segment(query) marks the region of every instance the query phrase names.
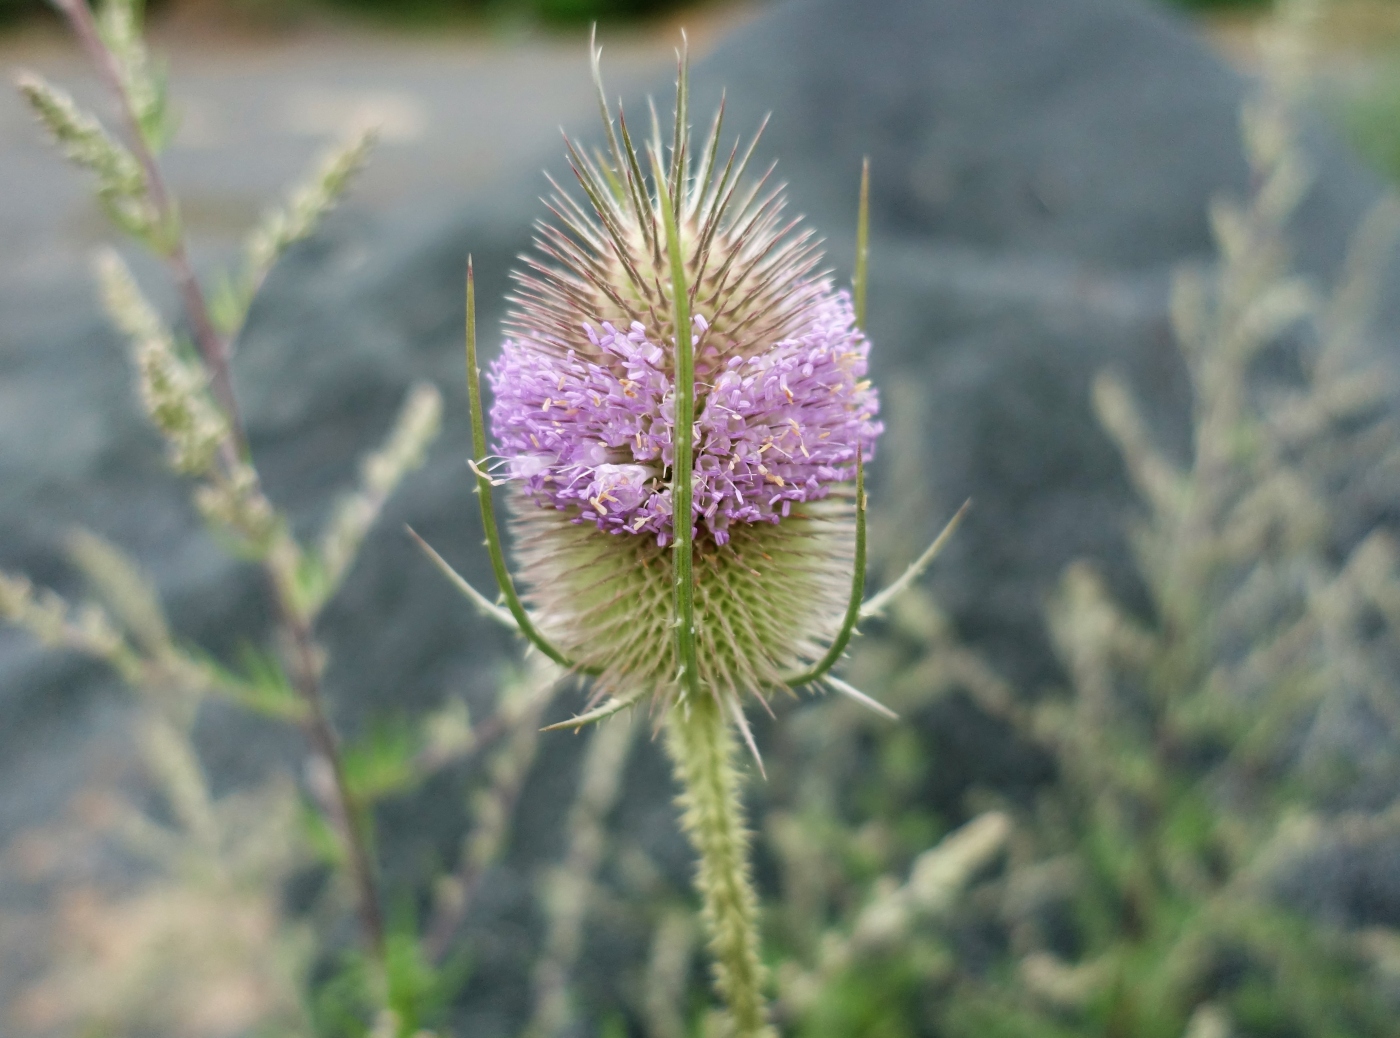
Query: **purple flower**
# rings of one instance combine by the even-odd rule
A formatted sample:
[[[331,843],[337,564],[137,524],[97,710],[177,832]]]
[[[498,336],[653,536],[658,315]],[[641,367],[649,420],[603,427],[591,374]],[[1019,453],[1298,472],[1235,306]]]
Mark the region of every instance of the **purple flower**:
[[[857,450],[868,460],[880,431],[877,394],[865,379],[869,343],[855,324],[849,295],[820,280],[796,288],[805,302],[789,333],[776,340],[714,350],[709,325],[699,313],[694,319],[696,354],[709,360],[710,381],[696,386],[696,406],[693,522],[697,538],[707,535],[717,545],[726,544],[732,523],[779,522],[795,505],[825,497],[831,485],[852,480]],[[522,335],[507,341],[490,374],[497,398],[492,411],[493,432],[508,472],[535,502],[617,535],[652,535],[663,546],[671,537],[670,467],[673,460],[674,407],[671,344],[636,320],[623,330],[605,321],[580,323],[586,342],[561,350],[550,340]]]
[[[702,143],[690,136],[683,69],[670,141],[656,127],[640,155],[624,116],[605,116],[608,149],[590,154],[569,142],[569,155],[583,198],[555,186],[531,253],[521,257],[501,355],[491,367],[494,473],[514,488],[514,548],[523,596],[542,638],[591,678],[594,700],[626,705],[651,695],[662,706],[674,702],[683,670],[677,613],[691,613],[696,681],[742,724],[741,696],[783,686],[826,656],[846,623],[857,572],[856,460],[871,458],[880,432],[878,395],[866,380],[870,344],[856,322],[850,293],[834,290],[811,232],[787,215],[783,190],[746,174],[754,146],[720,149],[722,110]],[[694,381],[689,558],[678,578],[674,513],[677,398],[677,319],[690,320]]]

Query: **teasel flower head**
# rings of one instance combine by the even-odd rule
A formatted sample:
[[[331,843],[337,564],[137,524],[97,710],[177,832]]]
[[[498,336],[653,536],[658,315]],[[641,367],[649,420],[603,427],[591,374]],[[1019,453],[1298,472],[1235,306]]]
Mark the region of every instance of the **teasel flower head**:
[[[517,283],[501,357],[492,365],[494,456],[490,452],[481,399],[471,261],[467,268],[466,347],[473,458],[484,533],[501,599],[492,602],[420,539],[431,559],[484,614],[513,629],[564,671],[593,677],[594,706],[559,727],[578,727],[650,701],[675,769],[683,826],[697,854],[696,882],[728,1029],[736,1038],[770,1038],[747,830],[743,818],[736,729],[763,770],[745,714],[745,694],[824,685],[892,718],[894,713],[831,674],[863,617],[877,615],[924,571],[956,526],[967,505],[900,578],[870,599],[864,597],[866,549],[864,469],[882,429],[877,395],[865,378],[870,347],[863,331],[870,171],[862,174],[853,292],[835,291],[810,232],[786,216],[782,189],[746,175],[756,142],[721,153],[723,101],[701,148],[690,136],[686,58],[682,48],[669,149],[653,108],[644,162],[621,111],[613,122],[592,47],[593,69],[608,147],[591,153],[567,143],[582,201],[557,185]],[[501,483],[511,487],[521,594],[505,557],[491,491]]]
[[[877,595],[864,599],[866,548],[864,470],[879,435],[878,397],[865,378],[870,346],[862,331],[868,234],[868,165],[862,177],[853,293],[835,291],[810,233],[786,215],[782,188],[745,178],[754,143],[721,156],[723,102],[700,149],[690,136],[686,58],[682,48],[669,151],[653,109],[644,163],[621,111],[614,123],[590,47],[607,148],[589,154],[571,141],[567,148],[583,201],[557,185],[518,283],[501,357],[492,365],[494,461],[482,411],[472,268],[467,269],[466,346],[473,460],[486,543],[501,598],[493,603],[420,539],[431,559],[486,615],[518,631],[536,650],[567,671],[594,677],[595,705],[559,727],[578,727],[650,701],[674,766],[683,826],[698,857],[695,876],[727,1030],[737,1038],[774,1038],[767,1011],[736,729],[763,770],[745,715],[745,694],[822,684],[892,718],[894,713],[831,674],[863,616],[875,616],[923,572],[957,524],[961,511],[906,573]],[[511,487],[522,597],[504,554],[491,491],[501,482]]]
[[[535,249],[518,272],[503,350],[490,372],[496,477],[513,487],[517,559],[527,602],[542,634],[581,668],[597,675],[596,695],[631,704],[651,695],[669,702],[679,687],[673,604],[680,314],[688,318],[693,381],[690,531],[693,545],[694,624],[699,686],[736,707],[742,694],[773,688],[821,656],[841,626],[852,588],[856,460],[869,460],[880,431],[877,393],[866,379],[869,342],[856,324],[851,295],[832,286],[811,231],[787,215],[783,188],[747,172],[755,141],[722,150],[723,102],[698,150],[688,125],[686,71],[682,58],[673,132],[663,139],[654,110],[644,157],[623,112],[615,120],[598,85],[608,147],[591,153],[572,141],[566,146],[581,198],[553,182],[549,218],[538,223]]]

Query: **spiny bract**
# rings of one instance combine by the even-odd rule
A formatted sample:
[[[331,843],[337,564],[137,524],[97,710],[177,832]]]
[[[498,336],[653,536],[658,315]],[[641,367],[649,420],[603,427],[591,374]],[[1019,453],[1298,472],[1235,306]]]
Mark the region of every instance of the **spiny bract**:
[[[877,394],[865,379],[869,343],[855,323],[850,297],[816,269],[821,257],[811,233],[786,216],[782,188],[768,186],[770,172],[745,185],[745,172],[756,141],[718,161],[723,103],[698,158],[692,148],[683,60],[668,163],[654,111],[648,158],[666,188],[645,176],[624,115],[614,121],[598,88],[610,149],[590,155],[570,141],[568,156],[587,201],[581,204],[556,184],[548,205],[556,220],[538,223],[537,254],[524,257],[502,354],[492,367],[492,428],[507,479],[516,486],[517,545],[527,597],[543,633],[577,664],[600,675],[596,691],[635,701],[651,693],[671,694],[678,666],[672,637],[672,483],[676,364],[673,287],[662,206],[670,198],[688,287],[695,361],[693,509],[697,643],[701,683],[732,704],[742,692],[760,692],[818,657],[840,627],[851,586],[855,467],[858,453],[868,460],[880,431]]]

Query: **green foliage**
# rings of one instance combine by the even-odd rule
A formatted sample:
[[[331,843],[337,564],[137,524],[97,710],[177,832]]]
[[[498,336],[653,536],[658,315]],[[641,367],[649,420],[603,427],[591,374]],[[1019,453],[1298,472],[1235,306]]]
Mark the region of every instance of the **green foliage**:
[[[334,826],[319,806],[304,798],[299,815],[301,836],[316,860],[331,868],[343,868],[346,860],[345,850]]]
[[[455,995],[470,976],[469,958],[459,953],[440,965],[434,964],[426,954],[416,934],[417,922],[410,912],[387,934],[382,965],[359,952],[344,952],[315,988],[311,1001],[316,1038],[411,1038],[428,1033],[425,1029],[441,1022]],[[373,993],[383,989],[382,1001]]]
[[[873,1038],[916,1038],[924,1031],[920,1024],[932,981],[947,968],[947,950],[941,948],[910,946],[897,955],[885,955],[863,960],[824,986],[793,1033],[799,1038],[846,1038],[856,1034]]]
[[[625,1020],[620,1015],[612,1015],[604,1021],[600,1030],[599,1038],[628,1038],[628,1031]]]
[[[1379,74],[1367,89],[1343,103],[1342,122],[1347,138],[1360,155],[1373,169],[1393,182],[1400,182],[1400,63],[1392,61],[1391,65]]]
[[[307,709],[305,701],[296,693],[281,662],[275,656],[246,643],[239,649],[239,671],[225,671],[211,660],[205,660],[205,665],[221,678],[216,688],[250,711],[279,720],[295,722],[305,718]]]
[[[418,729],[404,718],[374,724],[356,740],[345,747],[343,758],[346,783],[354,802],[360,805],[370,805],[381,799],[403,793],[413,788],[422,777],[417,761],[422,748]]]
[[[368,996],[373,987],[372,972],[361,954],[346,953],[328,977],[316,987],[312,997],[312,1017],[316,1034],[325,1038],[370,1038],[375,1006]]]
[[[440,1024],[454,997],[470,975],[470,959],[463,949],[439,965],[426,954],[417,932],[417,920],[408,912],[400,925],[390,932],[386,946],[385,969],[388,1008],[396,1017],[400,1033],[405,1038],[422,1033],[423,1028]]]

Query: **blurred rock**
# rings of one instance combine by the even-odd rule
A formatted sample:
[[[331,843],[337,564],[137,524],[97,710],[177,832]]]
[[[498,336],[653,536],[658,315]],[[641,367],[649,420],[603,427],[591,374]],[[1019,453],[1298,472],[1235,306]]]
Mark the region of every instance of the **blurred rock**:
[[[1107,364],[1127,372],[1163,432],[1184,439],[1186,385],[1164,312],[1169,269],[1210,252],[1205,213],[1212,194],[1244,187],[1237,118],[1244,87],[1172,16],[1127,0],[814,0],[776,5],[696,68],[695,112],[706,114],[724,85],[731,131],[747,133],[772,110],[761,157],[778,159],[796,208],[828,238],[837,274],[848,275],[860,159],[869,154],[873,171],[870,313],[876,383],[886,388],[893,443],[919,445],[932,506],[884,528],[886,557],[908,559],[967,496],[976,506],[931,580],[964,636],[1029,695],[1058,680],[1041,619],[1046,595],[1071,559],[1099,559],[1121,593],[1135,594],[1122,529],[1133,502],[1118,458],[1088,408],[1089,380]],[[253,442],[272,494],[313,525],[387,424],[410,382],[427,376],[448,392],[447,433],[384,519],[323,627],[334,656],[328,678],[343,723],[431,705],[453,690],[480,704],[516,648],[461,601],[400,533],[408,520],[478,587],[491,583],[465,467],[467,432],[461,385],[462,279],[467,251],[474,253],[488,343],[515,255],[526,246],[544,181],[529,167],[488,194],[422,200],[371,224],[342,217],[277,270],[236,363]],[[256,575],[224,561],[199,529],[133,405],[120,351],[92,310],[88,286],[79,276],[52,298],[1,296],[10,344],[0,361],[0,563],[71,591],[71,577],[58,560],[61,531],[79,521],[112,537],[154,569],[185,632],[226,652],[267,625]],[[105,675],[33,649],[20,634],[0,633],[0,836],[57,808],[73,763],[113,720],[119,695]],[[530,863],[558,856],[579,739],[546,735],[511,849],[513,868],[493,876],[476,923],[485,937],[461,1033],[496,1035],[523,1011],[533,918]],[[1335,144],[1316,145],[1317,183],[1303,209],[1296,238],[1302,266],[1327,276],[1377,188]],[[980,743],[947,738],[939,811],[958,821],[965,790],[978,782],[1031,787],[1045,769],[955,701],[926,722]],[[391,877],[408,879],[455,852],[462,805],[447,781],[389,812]],[[687,870],[685,850],[671,828],[664,764],[646,748],[620,814],[679,882]],[[205,732],[215,772],[233,782],[290,753],[291,740],[222,710]],[[876,505],[905,518],[884,469],[911,461],[885,453],[873,474]],[[588,972],[610,991],[619,984],[616,958],[594,956]]]

